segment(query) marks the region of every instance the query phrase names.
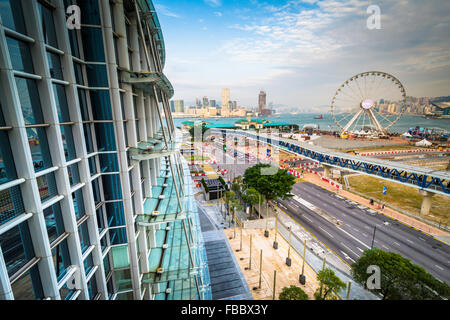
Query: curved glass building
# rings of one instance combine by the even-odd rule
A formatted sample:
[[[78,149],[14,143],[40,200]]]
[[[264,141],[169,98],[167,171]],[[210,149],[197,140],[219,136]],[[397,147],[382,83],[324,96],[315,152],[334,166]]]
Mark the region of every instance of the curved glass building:
[[[165,61],[164,40],[153,3],[148,0],[0,0],[0,299],[53,299],[57,300],[118,299],[126,300],[157,299],[211,299],[208,267],[187,165],[179,153],[181,134],[174,126],[168,101],[173,95],[172,85],[163,72]]]

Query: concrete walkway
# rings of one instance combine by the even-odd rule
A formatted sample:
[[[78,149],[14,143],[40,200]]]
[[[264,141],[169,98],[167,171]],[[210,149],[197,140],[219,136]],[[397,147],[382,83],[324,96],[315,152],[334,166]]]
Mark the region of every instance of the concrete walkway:
[[[244,277],[235,258],[231,248],[227,241],[226,237],[222,228],[211,218],[206,210],[199,203],[198,209],[203,238],[204,238],[210,276],[212,296],[213,300],[250,300],[252,297]]]
[[[292,285],[301,287],[308,295],[310,299],[314,299],[313,295],[319,285],[316,279],[316,274],[306,262],[305,266],[306,284],[302,286],[299,282],[299,276],[302,270],[303,260],[291,247],[290,254],[292,261],[291,268],[285,264],[285,260],[288,254],[288,243],[279,235],[277,236],[278,250],[273,249],[274,233],[274,229],[270,230],[270,238],[265,238],[263,229],[242,229],[242,251],[240,250],[241,242],[241,229],[236,231],[236,236],[234,239],[234,229],[227,229],[225,232],[229,238],[232,237],[229,241],[239,263],[241,270],[244,274],[250,288],[258,288],[252,292],[254,300],[273,300],[274,276],[274,272],[276,269],[275,300],[276,300],[284,287],[288,287]],[[259,289],[259,281],[260,259],[261,249],[263,257],[262,261],[261,286]],[[250,235],[252,235],[252,255],[250,264]],[[248,270],[249,265],[252,267]]]

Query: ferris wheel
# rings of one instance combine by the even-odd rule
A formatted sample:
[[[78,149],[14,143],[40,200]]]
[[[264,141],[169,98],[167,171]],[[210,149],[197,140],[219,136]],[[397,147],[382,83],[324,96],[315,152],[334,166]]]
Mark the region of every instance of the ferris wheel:
[[[337,90],[332,100],[331,107],[331,113],[334,121],[342,132],[351,133],[359,136],[370,135],[383,135],[387,134],[389,130],[402,116],[406,103],[406,92],[403,86],[399,80],[388,73],[376,71],[371,71],[358,74],[345,81]]]

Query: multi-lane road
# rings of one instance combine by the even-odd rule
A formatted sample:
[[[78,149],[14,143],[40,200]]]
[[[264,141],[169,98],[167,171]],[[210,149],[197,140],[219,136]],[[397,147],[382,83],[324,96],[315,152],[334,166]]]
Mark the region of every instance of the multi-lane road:
[[[371,248],[373,240],[373,246],[386,251],[396,252],[409,259],[414,263],[423,267],[437,278],[450,284],[450,246],[428,235],[401,223],[360,204],[351,201],[311,183],[303,182],[294,185],[292,192],[295,196],[287,200],[278,201],[279,208],[289,215],[349,265],[360,257],[364,250]],[[225,154],[228,169],[232,171],[234,176],[243,175],[247,168],[254,165],[256,161],[244,163],[245,158],[242,153],[238,151],[238,162],[230,165],[234,154],[234,150]],[[219,143],[219,148],[215,150],[218,159],[225,159]],[[217,166],[224,168],[224,164],[219,164]],[[339,221],[339,225],[334,222]]]

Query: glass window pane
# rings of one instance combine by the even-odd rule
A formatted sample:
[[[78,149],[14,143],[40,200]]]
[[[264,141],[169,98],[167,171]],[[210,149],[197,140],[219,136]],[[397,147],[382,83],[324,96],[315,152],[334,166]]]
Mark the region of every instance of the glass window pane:
[[[92,137],[91,125],[86,123],[87,124],[83,124],[84,131],[85,141],[87,152],[87,153],[91,153],[94,152],[94,147]]]
[[[94,274],[90,280],[87,285],[88,287],[89,296],[92,301],[96,296],[98,293],[96,281],[96,275]]]
[[[25,212],[23,204],[22,195],[21,196],[20,186],[15,186],[0,192],[0,225],[1,225],[16,217]]]
[[[105,90],[90,90],[90,96],[93,115],[94,120],[113,120],[111,104],[109,91]]]
[[[35,80],[16,77],[15,79],[22,111],[25,122],[26,125],[35,124],[43,124],[44,122],[37,85]]]
[[[43,211],[47,229],[49,240],[51,244],[55,240],[61,235],[65,232],[64,224],[62,216],[61,211],[60,203],[59,202],[47,208]]]
[[[56,48],[58,47],[57,42],[56,32],[53,17],[53,10],[44,6],[40,3],[38,1],[38,8],[41,18],[43,32],[45,43]]]
[[[91,176],[96,174],[97,173],[97,169],[95,161],[95,157],[90,157],[88,160],[89,164],[89,168]]]
[[[16,0],[0,0],[0,17],[1,15],[3,25],[8,28],[16,31],[20,33],[25,34],[26,33],[21,2]]]
[[[92,253],[90,253],[86,259],[84,261],[85,274],[87,275],[91,269],[92,269],[94,265],[92,255]]]
[[[4,131],[0,131],[0,184],[16,179],[17,175],[14,161],[10,145],[8,133]]]
[[[121,183],[120,176],[119,174],[116,174],[112,175],[106,175],[102,176],[103,187],[103,191],[105,199],[106,200],[118,200],[122,199]]]
[[[89,235],[86,220],[83,224],[78,227],[78,232],[80,239],[80,243],[82,251],[83,252],[85,252],[90,245]]]
[[[104,230],[105,226],[104,219],[103,208],[101,207],[96,210],[97,223],[99,231],[100,232]]]
[[[18,279],[11,285],[15,301],[16,300],[40,300],[44,298],[44,295],[41,280],[39,274],[38,264],[36,264],[27,272]]]
[[[84,26],[81,30],[82,37],[83,41],[83,46],[85,61],[92,62],[106,62],[103,41],[103,36],[101,28],[89,27]]]
[[[52,161],[50,152],[46,133],[45,128],[39,127],[41,128],[28,128],[26,129],[33,162],[34,166],[36,172],[52,167]]]
[[[116,154],[99,154],[99,157],[101,172],[118,172],[119,170],[119,166]]]
[[[44,202],[47,200],[52,198],[58,194],[55,178],[53,172],[44,175],[37,178],[37,182],[39,190],[41,201]]]
[[[6,37],[8,48],[13,69],[19,71],[33,74],[34,72],[33,64],[30,50],[28,44],[22,41],[18,40],[8,37]]]
[[[106,65],[91,64],[87,64],[89,65],[86,65],[86,70],[87,74],[88,84],[91,87],[108,87],[108,79]]]
[[[73,138],[72,125],[60,125],[64,150],[66,159],[66,161],[69,161],[74,159],[77,158],[74,140]]]
[[[93,194],[94,198],[95,205],[96,205],[103,200],[101,200],[99,185],[98,179],[96,179],[92,181]]]
[[[67,239],[64,239],[59,245],[55,247],[52,251],[53,260],[58,281],[62,279],[66,273],[67,269],[71,264],[71,262],[68,247]]]
[[[83,89],[79,89],[78,91],[79,97],[79,101],[81,112],[83,122],[84,121],[89,121],[90,119],[88,111],[88,109],[86,97],[86,91]]]
[[[82,188],[80,189],[79,189],[72,194],[73,201],[75,212],[77,219],[78,220],[83,217],[86,213],[85,212],[84,202],[83,195],[83,191],[82,193],[83,188]]]
[[[82,85],[84,85],[84,81],[83,77],[82,68],[81,64],[74,62],[74,70],[76,79],[76,83]]]
[[[50,73],[51,78],[63,80],[63,74],[61,65],[60,56],[57,54],[51,52],[47,52],[47,57],[49,65]]]
[[[58,115],[59,122],[63,123],[64,122],[68,122],[70,121],[70,117],[67,99],[65,90],[65,86],[57,84],[53,84],[53,89],[56,102],[56,104]]]
[[[34,251],[32,245],[31,238],[27,222],[24,222],[19,225],[0,235],[0,246],[2,250],[8,274],[10,277],[18,271],[22,267],[34,257]]]
[[[95,123],[95,130],[97,142],[98,152],[104,151],[116,151],[115,134],[114,127],[113,123]]]
[[[79,46],[77,36],[77,30],[68,30],[69,35],[69,39],[72,53],[73,56],[80,58]]]
[[[125,226],[125,222],[123,208],[123,203],[121,202],[114,202],[112,203],[106,203],[106,213],[108,225],[108,227],[110,227]]]
[[[80,183],[80,177],[79,175],[78,162],[67,167],[69,176],[70,185],[72,186],[77,184]]]

